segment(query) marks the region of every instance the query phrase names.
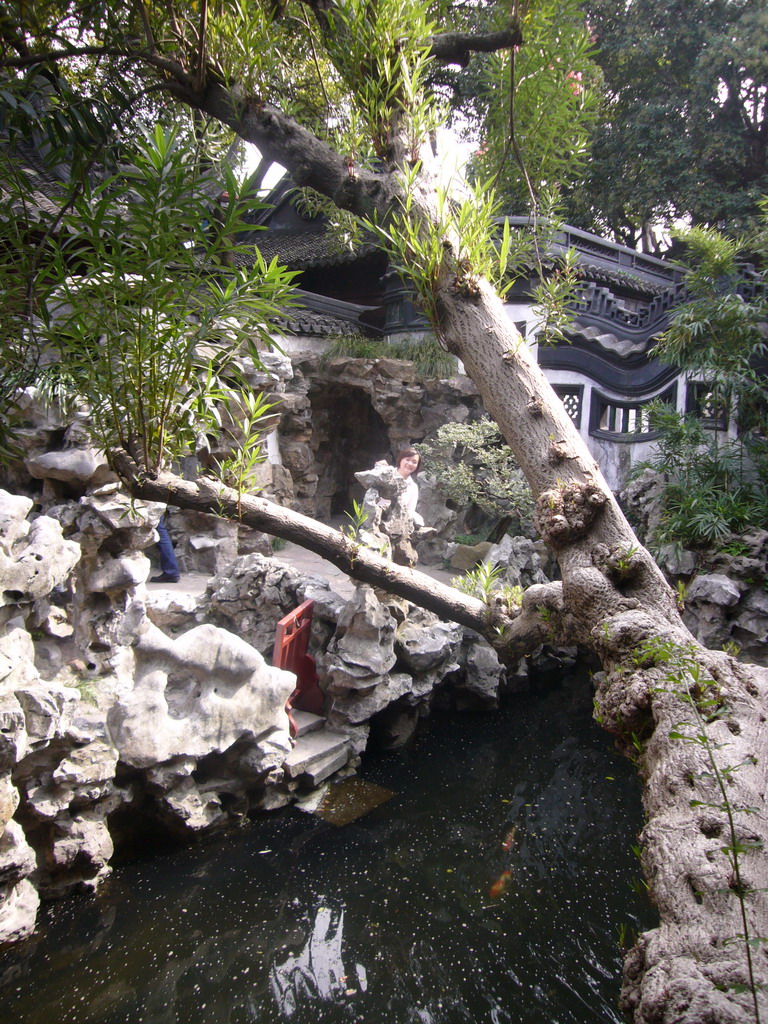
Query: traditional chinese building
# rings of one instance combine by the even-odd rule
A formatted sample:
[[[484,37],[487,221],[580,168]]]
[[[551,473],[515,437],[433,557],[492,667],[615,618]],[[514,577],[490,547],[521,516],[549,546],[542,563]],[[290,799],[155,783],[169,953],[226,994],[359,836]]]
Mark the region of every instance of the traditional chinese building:
[[[557,232],[547,252],[550,262],[571,247],[576,251],[582,275],[568,342],[546,347],[537,343],[537,318],[530,293],[537,280],[534,272],[516,282],[507,298],[508,315],[536,351],[538,361],[613,488],[620,488],[633,464],[647,458],[653,438],[646,409],[652,401],[660,398],[681,412],[694,412],[715,424],[717,412],[700,386],[654,355],[654,343],[667,326],[671,312],[685,300],[684,272],[680,265],[644,254],[568,226]],[[383,356],[390,341],[427,335],[427,325],[415,307],[407,284],[388,266],[385,255],[370,243],[343,250],[320,218],[302,214],[292,203],[289,184],[281,183],[270,198],[273,207],[260,215],[265,231],[254,232],[254,241],[269,260],[274,256],[299,273],[302,307],[286,321],[286,351],[313,341],[318,346],[334,335],[361,335],[381,342]],[[758,285],[747,271],[738,288],[748,300]],[[523,227],[525,218],[511,218],[511,227]]]

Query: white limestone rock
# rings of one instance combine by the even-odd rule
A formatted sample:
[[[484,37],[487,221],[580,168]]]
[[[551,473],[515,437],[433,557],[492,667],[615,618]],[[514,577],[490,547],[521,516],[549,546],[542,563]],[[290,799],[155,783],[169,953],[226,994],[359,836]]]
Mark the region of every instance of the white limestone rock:
[[[465,677],[460,689],[464,696],[457,695],[457,706],[460,710],[466,703],[466,695],[471,695],[474,704],[478,702],[489,708],[497,706],[500,685],[504,676],[505,670],[493,648],[485,641],[479,638],[467,638],[466,651],[464,658]]]
[[[80,558],[80,547],[76,542],[63,539],[61,526],[57,521],[47,516],[41,516],[24,529],[19,519],[6,520],[6,527],[0,547],[0,606],[12,605],[44,598],[53,591],[55,587],[65,581]],[[24,505],[18,504],[14,507],[20,513]]]
[[[335,725],[340,718],[353,725],[358,725],[366,722],[396,700],[413,691],[414,678],[406,673],[393,672],[384,677],[372,690],[359,693],[351,689],[342,695],[334,695],[331,702],[329,720]]]
[[[160,813],[166,820],[192,832],[205,832],[225,824],[231,819],[228,813],[224,810],[218,797],[214,792],[201,793],[192,779],[188,778],[171,790],[162,794],[158,799]]]
[[[172,789],[191,776],[197,764],[197,759],[193,757],[176,757],[167,762],[151,766],[146,770],[145,777],[150,788],[156,792],[164,792]]]
[[[363,501],[363,509],[367,516],[360,540],[374,551],[382,551],[386,557],[391,557],[400,564],[412,565],[416,563],[417,556],[411,542],[415,527],[414,520],[403,502],[406,490],[406,482],[393,466],[382,459],[369,470],[355,473],[356,478],[366,489]]]
[[[146,582],[151,569],[151,564],[148,558],[140,551],[132,551],[115,558],[108,557],[89,576],[89,591],[96,593],[128,590]]]
[[[23,540],[28,534],[30,525],[27,521],[27,517],[34,504],[31,499],[21,496],[12,494],[0,488],[0,550],[8,556],[18,540]]]
[[[423,621],[424,616],[416,616],[415,620],[411,618],[405,620],[396,631],[395,650],[398,660],[415,676],[444,666],[446,672],[458,667],[456,662],[457,654],[462,642],[462,629],[459,625],[436,620],[428,623]]]
[[[26,753],[28,743],[24,710],[12,691],[0,694],[0,772],[10,771],[21,759]]]
[[[196,624],[196,617],[200,603],[199,597],[193,594],[179,593],[166,589],[155,589],[147,594],[146,603],[147,615],[154,625],[166,632],[172,634],[183,631],[192,627]]]
[[[22,618],[16,618],[6,623],[4,632],[0,633],[0,684],[3,692],[10,692],[14,687],[37,681],[39,677],[34,664],[35,649],[32,638],[23,625]]]
[[[38,745],[63,734],[71,724],[81,696],[76,689],[52,684],[35,683],[19,687],[15,691],[15,695],[24,713],[26,732],[31,745]]]
[[[36,869],[36,859],[34,851],[27,842],[21,825],[14,821],[9,821],[0,835],[0,888],[14,885],[31,874]]]
[[[90,448],[70,448],[65,450],[48,452],[26,459],[25,464],[30,475],[36,479],[53,479],[67,483],[86,484],[94,477],[98,470],[108,471],[108,464],[103,453]]]
[[[303,574],[279,559],[253,554],[238,558],[209,582],[206,597],[200,602],[197,621],[206,620],[237,634],[268,658],[273,652],[276,622],[309,598],[314,601],[311,643],[316,650],[325,646],[336,628],[336,622],[346,602],[331,590],[328,581],[319,576]]]
[[[109,861],[114,853],[113,841],[108,828],[99,811],[73,816],[60,816],[55,822],[55,838],[46,851],[46,874],[41,880],[39,888],[45,896],[56,897],[73,890],[94,890],[110,873]]]
[[[140,769],[181,757],[203,757],[212,752],[223,752],[243,736],[266,737],[287,753],[290,744],[285,703],[295,686],[295,676],[268,666],[258,652],[239,637],[211,625],[198,626],[173,641],[149,622],[142,629],[135,649],[136,664],[134,689],[112,707],[107,718],[111,735],[123,761]]]
[[[163,504],[132,500],[125,494],[107,487],[96,493],[86,495],[79,500],[77,522],[82,540],[92,549],[97,549],[103,541],[114,534],[121,534],[124,539],[124,548],[140,551],[156,542],[156,526],[166,508]]]
[[[701,575],[695,578],[689,587],[686,596],[686,603],[709,603],[724,607],[729,607],[737,604],[741,596],[741,591],[735,582],[723,574],[716,573]]]
[[[119,753],[112,745],[101,740],[97,740],[82,747],[75,748],[69,755],[62,760],[52,774],[54,784],[78,787],[88,786],[109,781],[114,778]]]
[[[11,820],[19,804],[19,793],[13,782],[9,771],[0,772],[0,835],[2,831]]]
[[[491,546],[483,560],[486,564],[504,567],[503,581],[511,586],[528,586],[547,582],[548,578],[542,567],[541,559],[532,540],[526,537],[505,535],[499,543]]]
[[[26,879],[6,889],[0,888],[0,944],[17,942],[31,935],[35,929],[37,913],[40,901],[38,893],[32,884]]]
[[[384,605],[378,601],[372,589],[367,586],[359,586],[352,600],[346,606],[339,620],[336,633],[329,645],[327,653],[322,662],[324,674],[334,692],[338,693],[346,689],[367,689],[384,679],[397,662],[394,648],[396,621]]]

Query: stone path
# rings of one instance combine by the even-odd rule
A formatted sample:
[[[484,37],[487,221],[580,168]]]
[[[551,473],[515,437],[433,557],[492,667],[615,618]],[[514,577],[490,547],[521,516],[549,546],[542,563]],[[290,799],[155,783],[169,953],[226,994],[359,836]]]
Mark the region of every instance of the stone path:
[[[353,580],[335,566],[318,555],[294,543],[288,543],[273,556],[278,560],[285,562],[303,573],[317,575],[327,579],[332,589],[343,598],[350,598],[354,593],[355,585]],[[204,593],[209,577],[204,574],[192,572],[183,574],[178,583],[147,583],[150,591],[165,589],[173,593],[198,596]],[[426,566],[418,565],[419,571],[449,586],[452,577],[458,574],[456,570],[448,571],[436,566]]]

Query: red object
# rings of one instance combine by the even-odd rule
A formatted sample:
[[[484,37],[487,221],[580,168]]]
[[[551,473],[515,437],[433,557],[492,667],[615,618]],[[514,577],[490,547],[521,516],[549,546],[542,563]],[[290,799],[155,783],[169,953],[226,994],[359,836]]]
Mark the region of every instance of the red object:
[[[290,719],[292,737],[297,735],[297,729],[291,713],[292,708],[322,715],[324,707],[324,695],[318,683],[315,659],[307,653],[313,613],[314,601],[308,600],[278,621],[272,661],[274,666],[295,673],[297,681],[296,688],[286,703],[286,709]]]

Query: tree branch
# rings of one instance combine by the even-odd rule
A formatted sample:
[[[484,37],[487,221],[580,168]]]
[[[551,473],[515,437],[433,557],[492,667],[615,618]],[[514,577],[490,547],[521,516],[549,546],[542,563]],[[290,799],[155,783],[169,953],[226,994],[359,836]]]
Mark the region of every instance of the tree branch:
[[[491,53],[523,44],[522,32],[517,24],[511,23],[508,29],[487,33],[447,32],[435,35],[431,42],[431,53],[439,61],[449,64],[456,64],[466,68],[473,52]]]
[[[277,107],[252,97],[242,96],[218,81],[211,81],[202,92],[195,89],[193,80],[179,64],[166,58],[150,56],[147,61],[167,75],[166,90],[183,102],[204,112],[232,128],[243,140],[255,144],[262,156],[287,168],[296,184],[301,187],[310,187],[331,199],[337,207],[363,217],[384,216],[390,210],[393,198],[401,191],[393,175],[386,172],[380,173],[359,169],[351,173],[347,163],[334,149]]]
[[[99,46],[84,46],[34,53],[24,56],[0,59],[0,68],[6,68],[21,69],[39,64],[53,63],[79,56],[105,56],[122,57],[141,61],[144,55],[140,52],[132,52],[122,48]]]
[[[449,64],[457,64],[464,67],[469,63],[472,53],[485,52],[493,52],[522,44],[523,38],[521,30],[515,19],[511,17],[509,25],[506,29],[487,33],[448,31],[435,34],[430,41],[430,53],[439,61]],[[326,32],[330,26],[327,11],[334,6],[334,0],[302,0],[305,6],[312,10],[320,28]],[[281,8],[278,3],[275,8]]]
[[[213,480],[202,478],[194,482],[184,480],[170,473],[161,473],[154,479],[148,478],[124,452],[113,452],[110,459],[132,495],[140,499],[167,503],[178,507],[231,519],[300,545],[316,553],[356,580],[373,585],[411,601],[443,617],[459,623],[498,643],[497,627],[510,628],[515,623],[504,614],[491,612],[486,604],[415,570],[394,564],[336,530],[304,515],[260,497],[242,494]],[[521,637],[522,647],[513,654],[518,658],[541,642],[540,637],[531,638],[531,628],[527,623]]]

